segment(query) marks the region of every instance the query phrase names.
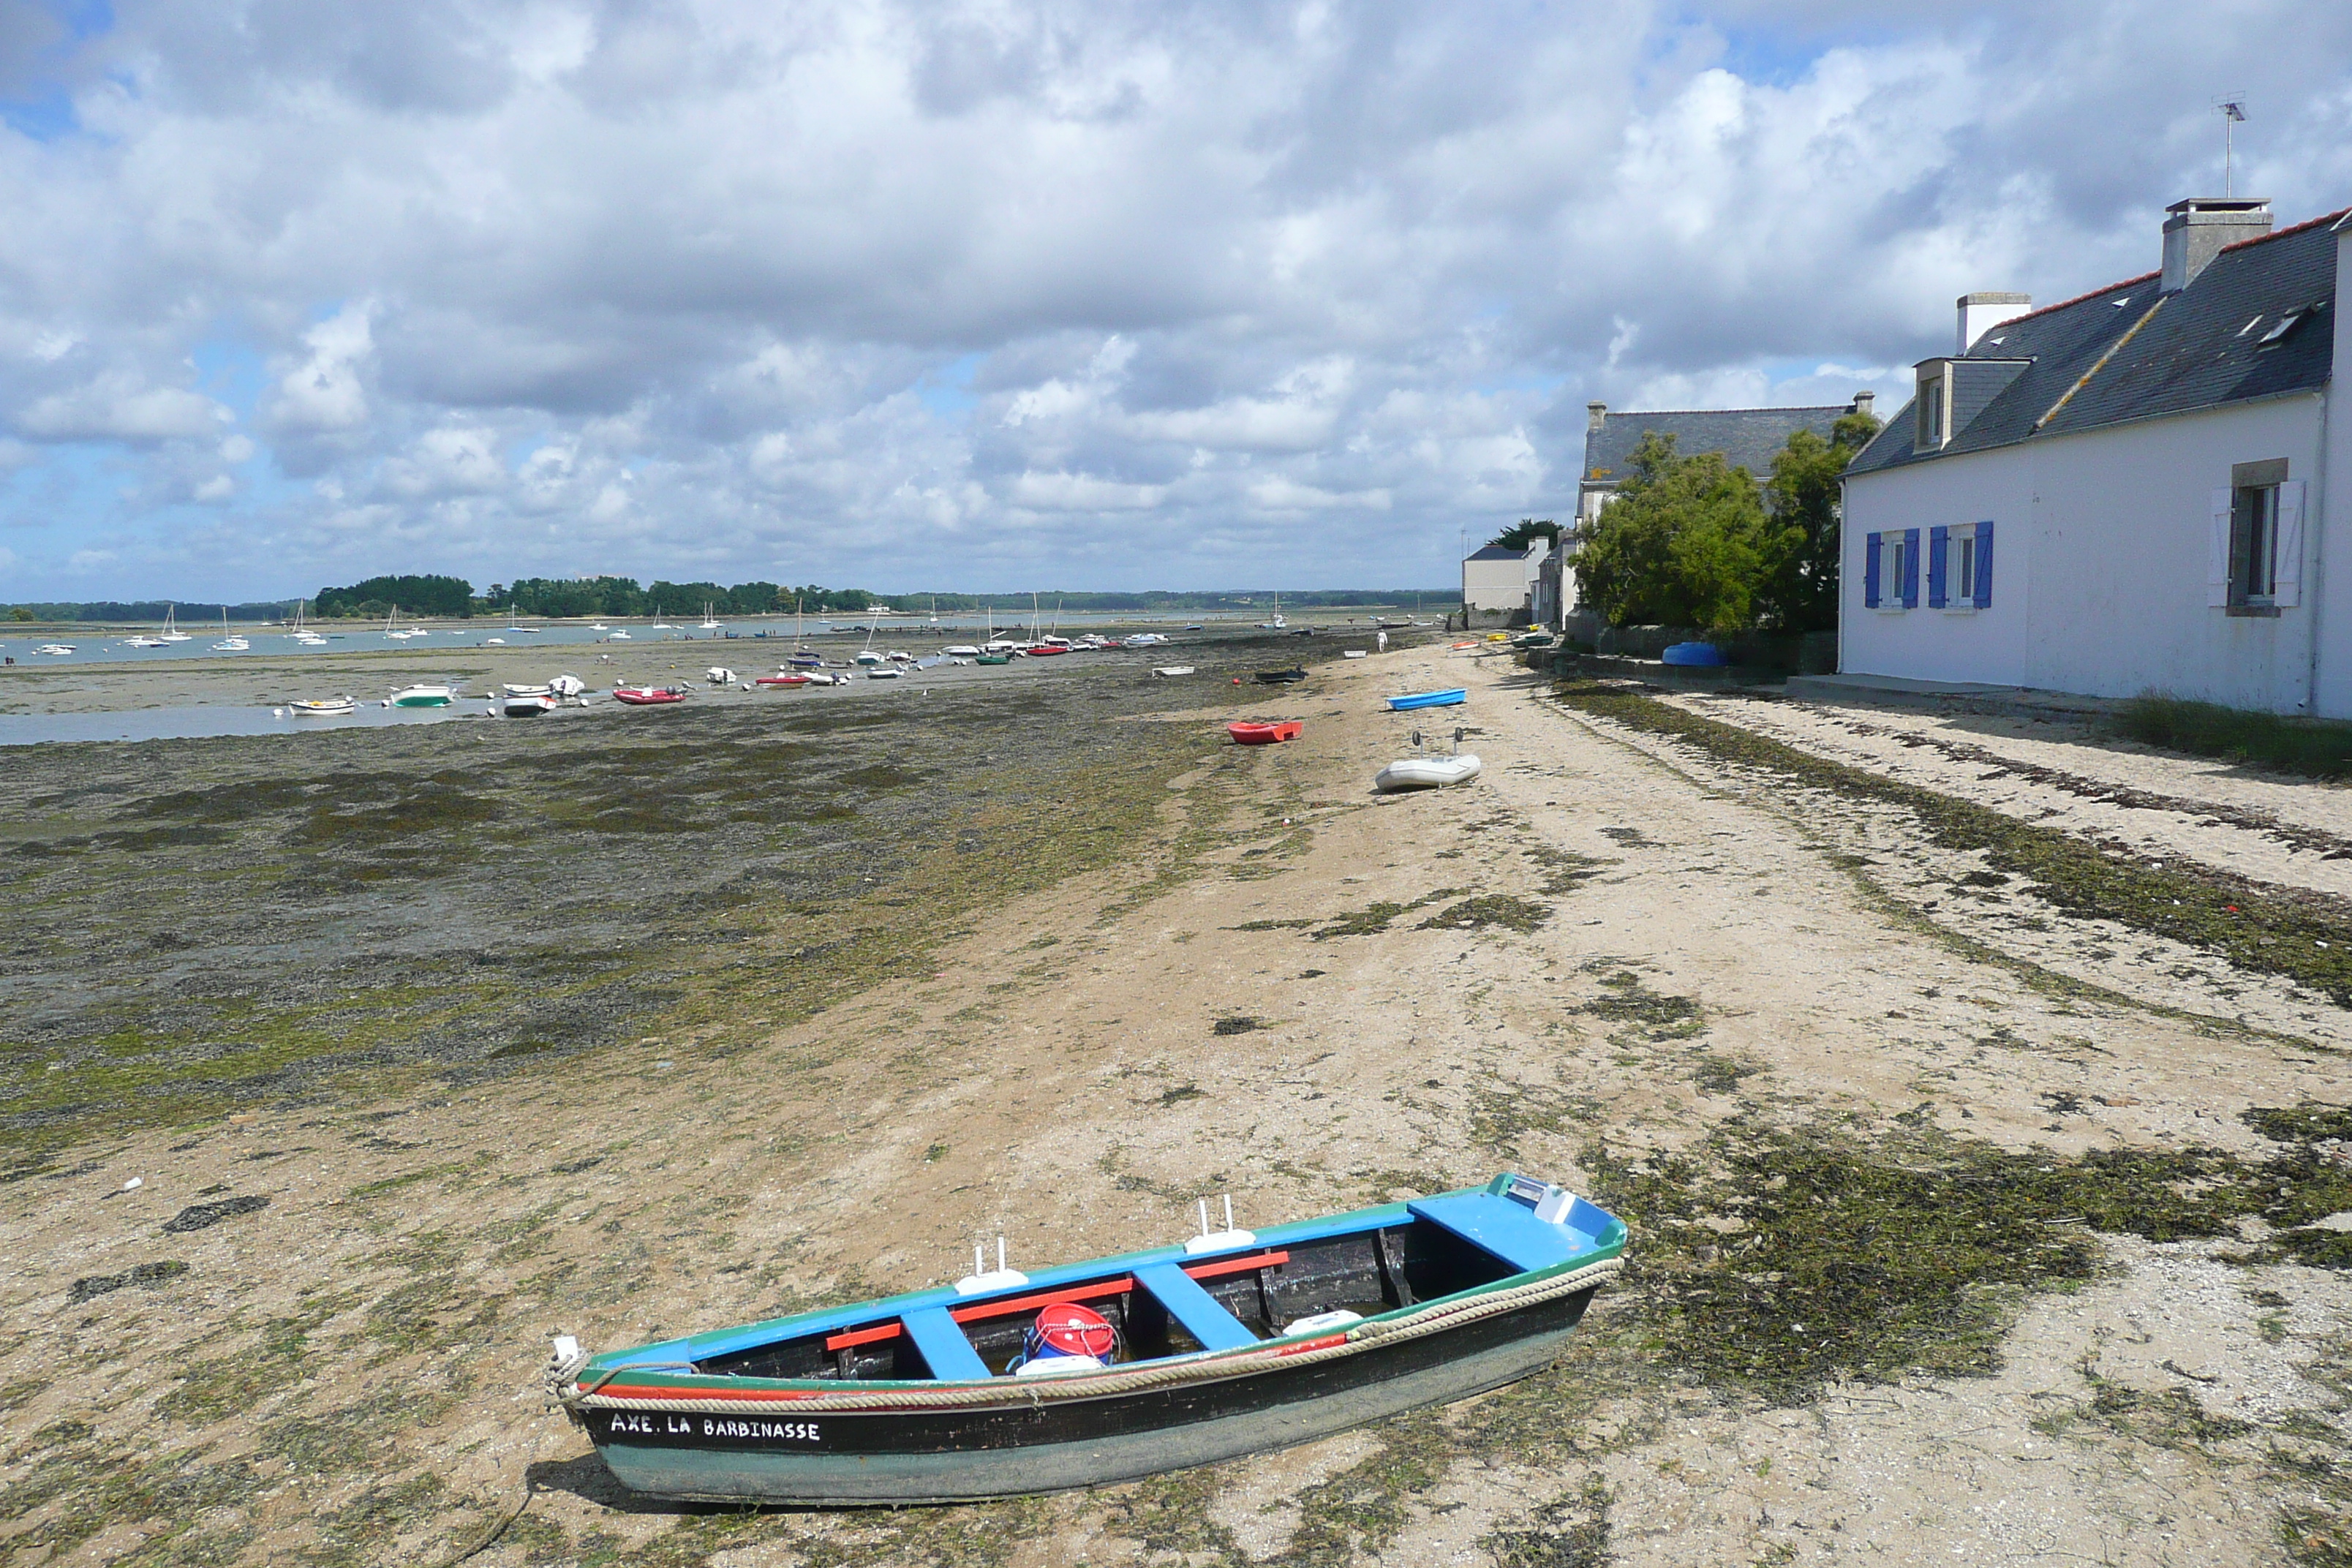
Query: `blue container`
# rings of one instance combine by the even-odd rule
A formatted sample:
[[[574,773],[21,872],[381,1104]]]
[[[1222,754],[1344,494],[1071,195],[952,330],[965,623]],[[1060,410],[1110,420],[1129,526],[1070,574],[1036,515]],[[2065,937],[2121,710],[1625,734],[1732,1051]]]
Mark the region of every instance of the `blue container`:
[[[1725,667],[1729,662],[1724,652],[1714,644],[1703,642],[1685,642],[1668,646],[1663,652],[1662,661],[1668,666],[1698,667]]]

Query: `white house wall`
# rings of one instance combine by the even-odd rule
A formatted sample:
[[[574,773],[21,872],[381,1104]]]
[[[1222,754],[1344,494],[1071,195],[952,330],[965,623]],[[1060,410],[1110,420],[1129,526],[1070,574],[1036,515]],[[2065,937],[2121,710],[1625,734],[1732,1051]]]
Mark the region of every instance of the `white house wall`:
[[[2319,559],[2315,574],[2306,569],[2306,602],[2316,605],[2318,646],[2317,712],[2329,717],[2352,717],[2352,544],[2345,536],[2352,531],[2352,414],[2336,400],[2324,405],[2322,415],[2325,468],[2312,481],[2306,504],[2310,518],[2334,523],[2324,533],[2320,521],[2306,521],[2306,533],[2316,543],[2324,540],[2333,548]],[[2352,303],[2352,229],[2337,235],[2336,308],[2331,310],[2335,367],[2352,367],[2352,325],[2344,319]]]
[[[1507,613],[1522,608],[1527,600],[1528,574],[1524,563],[1516,558],[1494,561],[1465,561],[1464,567],[1464,590],[1466,605],[1474,611],[1498,611]]]
[[[2118,697],[2156,689],[2240,707],[2310,711],[2314,620],[2327,618],[2315,593],[2273,617],[2234,616],[2206,603],[2211,491],[2229,487],[2232,464],[2285,457],[2291,479],[2305,480],[2305,582],[2326,527],[2320,461],[2323,399],[2303,395],[2042,440],[1853,477],[1845,489],[1841,669],[1940,681],[1981,681]],[[1919,606],[1895,613],[1864,606],[1865,537],[1874,531],[1917,528],[1925,549],[1932,526],[1994,521],[1992,604],[1981,611],[1929,609],[1923,567]],[[2352,693],[2341,677],[2325,683],[2321,711],[2352,713]],[[2352,602],[2352,561],[2336,574],[2341,585],[2316,584],[2331,602]],[[2336,608],[2334,634],[2352,643],[2352,610]]]
[[[2028,590],[2032,542],[2017,521],[2032,510],[2031,454],[2023,448],[2004,448],[1854,477],[1846,483],[1842,544],[1840,670],[1934,680],[2027,685],[2029,681]],[[1866,536],[1873,531],[1917,528],[1923,550],[1932,526],[1995,521],[1993,589],[1990,606],[1981,610],[1936,610],[1927,606],[1924,569],[1918,608],[1877,610],[1865,606]]]

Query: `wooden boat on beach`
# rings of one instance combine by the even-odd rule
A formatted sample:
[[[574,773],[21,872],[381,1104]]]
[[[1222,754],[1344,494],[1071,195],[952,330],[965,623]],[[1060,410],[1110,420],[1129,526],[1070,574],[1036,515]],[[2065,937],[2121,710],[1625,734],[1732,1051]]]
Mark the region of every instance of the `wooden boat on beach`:
[[[1297,739],[1303,731],[1303,721],[1244,721],[1231,722],[1226,726],[1229,735],[1236,744],[1254,745],[1278,743]]]
[[[802,1505],[904,1504],[1024,1494],[1114,1482],[1307,1442],[1408,1409],[1462,1398],[1535,1373],[1553,1360],[1601,1284],[1618,1270],[1627,1235],[1622,1221],[1556,1186],[1509,1173],[1486,1185],[1256,1231],[1202,1232],[1186,1243],[1027,1274],[1002,1267],[942,1288],[593,1355],[559,1337],[547,1382],[625,1487],[660,1497]]]

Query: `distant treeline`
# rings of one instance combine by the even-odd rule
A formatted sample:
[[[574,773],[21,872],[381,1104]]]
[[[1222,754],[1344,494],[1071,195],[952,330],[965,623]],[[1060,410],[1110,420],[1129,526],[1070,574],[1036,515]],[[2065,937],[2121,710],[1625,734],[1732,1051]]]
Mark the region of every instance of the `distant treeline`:
[[[866,610],[877,602],[874,595],[863,589],[831,589],[814,584],[798,587],[758,581],[729,586],[709,582],[673,583],[662,579],[642,587],[634,579],[605,576],[584,580],[522,579],[509,585],[493,584],[482,603],[487,609],[545,616],[700,615],[707,605],[719,615],[753,616],[792,611],[799,602],[809,614]]]
[[[1462,603],[1459,586],[1430,589],[1187,592],[1161,591],[1133,593],[1041,591],[1035,597],[1043,608],[1061,607],[1067,610],[1160,612],[1266,609],[1276,601],[1294,608],[1324,608],[1413,605],[1417,601],[1434,610]],[[985,610],[1029,610],[1033,595],[1026,593],[997,595],[913,594],[884,595],[883,602],[896,611],[928,611],[935,599],[939,610],[966,613]]]
[[[662,580],[642,586],[633,578],[521,579],[477,595],[465,579],[436,574],[378,576],[348,586],[322,588],[310,603],[310,614],[320,617],[384,617],[396,608],[405,617],[462,618],[479,614],[571,616],[646,617],[657,614],[699,616],[708,605],[719,615],[737,616],[792,614],[797,606],[810,615],[855,614],[879,606],[901,613],[1028,613],[1031,594],[875,594],[866,590],[754,582],[728,586],[708,582],[674,583]],[[1416,605],[1438,612],[1461,605],[1459,588],[1431,589],[1111,593],[1043,591],[1034,599],[1044,610],[1168,613],[1259,610],[1279,604],[1297,609]],[[153,622],[174,606],[184,622],[218,621],[223,605],[159,601],[141,602],[31,603],[12,606],[5,613],[19,622]],[[291,618],[296,600],[226,605],[231,621],[270,621]]]
[[[402,574],[373,577],[348,587],[322,587],[312,602],[315,613],[321,617],[388,616],[395,609],[416,616],[463,617],[472,615],[475,604],[471,584],[464,579],[440,574]]]
[[[21,622],[161,622],[169,611],[176,611],[180,619],[187,623],[218,622],[225,609],[229,620],[239,622],[268,622],[291,615],[295,601],[233,604],[158,601],[141,602],[27,603],[7,607],[7,618]]]

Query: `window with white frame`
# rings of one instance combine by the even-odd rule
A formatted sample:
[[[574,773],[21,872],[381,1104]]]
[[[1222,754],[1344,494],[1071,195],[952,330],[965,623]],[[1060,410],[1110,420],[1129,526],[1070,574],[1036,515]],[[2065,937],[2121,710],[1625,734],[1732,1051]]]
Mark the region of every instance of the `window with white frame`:
[[[1948,395],[1950,381],[1947,361],[1924,362],[1916,370],[1914,450],[1927,451],[1941,448],[1948,440],[1949,401]]]
[[[2209,603],[2235,616],[2269,616],[2299,604],[2305,481],[2290,479],[2285,459],[2269,459],[2233,465],[2229,487],[2213,491],[2208,579]]]
[[[1992,522],[1987,521],[1970,524],[1935,527],[1929,531],[1927,547],[1927,601],[1931,608],[1969,612],[1990,606]]]
[[[1864,535],[1864,607],[1893,612],[1917,605],[1921,561],[1920,530],[1912,529],[1874,531]]]
[[[2278,487],[2274,485],[2251,485],[2233,489],[2232,523],[2232,603],[2243,605],[2266,606],[2273,605],[2277,561]]]

